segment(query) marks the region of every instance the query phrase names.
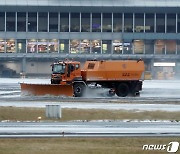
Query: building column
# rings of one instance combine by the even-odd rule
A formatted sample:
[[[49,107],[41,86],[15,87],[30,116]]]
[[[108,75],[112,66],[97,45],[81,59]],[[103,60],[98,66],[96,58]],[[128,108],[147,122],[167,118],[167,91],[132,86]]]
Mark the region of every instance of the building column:
[[[154,67],[154,58],[152,58],[150,64],[151,62],[151,69],[150,67],[151,71],[152,78],[153,80],[155,76]]]
[[[22,65],[21,70],[22,74],[26,74],[26,57],[23,57],[22,61]]]

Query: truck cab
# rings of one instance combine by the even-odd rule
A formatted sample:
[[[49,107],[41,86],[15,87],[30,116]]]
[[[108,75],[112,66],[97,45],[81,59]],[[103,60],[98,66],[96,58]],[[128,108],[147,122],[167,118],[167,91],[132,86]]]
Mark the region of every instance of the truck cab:
[[[52,66],[51,83],[52,84],[71,84],[73,81],[78,79],[79,77],[81,80],[82,76],[81,78],[80,62],[75,61],[71,61],[65,60],[67,61],[60,61],[52,64],[51,66]]]

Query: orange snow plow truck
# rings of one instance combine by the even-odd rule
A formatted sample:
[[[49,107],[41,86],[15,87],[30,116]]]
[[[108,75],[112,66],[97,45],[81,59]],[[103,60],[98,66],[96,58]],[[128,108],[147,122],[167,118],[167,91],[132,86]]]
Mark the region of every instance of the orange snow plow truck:
[[[84,94],[87,88],[98,87],[109,88],[109,95],[116,95],[120,97],[124,97],[128,95],[132,95],[134,96],[138,94],[142,89],[142,83],[143,79],[142,78],[144,70],[144,62],[141,60],[126,60],[108,61],[104,60],[98,61],[86,61],[84,65],[83,69],[81,69],[80,62],[74,61],[64,60],[66,61],[60,61],[52,64],[51,84],[31,84],[21,83],[21,91],[29,93],[35,95],[57,95],[55,96],[62,95],[69,96],[82,97]]]

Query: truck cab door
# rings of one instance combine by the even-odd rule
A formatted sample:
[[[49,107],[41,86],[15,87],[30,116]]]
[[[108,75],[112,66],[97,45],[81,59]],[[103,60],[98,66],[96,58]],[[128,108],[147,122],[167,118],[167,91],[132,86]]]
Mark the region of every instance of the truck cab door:
[[[71,78],[72,74],[73,76],[73,70],[74,72],[75,68],[73,64],[68,64],[67,77]]]

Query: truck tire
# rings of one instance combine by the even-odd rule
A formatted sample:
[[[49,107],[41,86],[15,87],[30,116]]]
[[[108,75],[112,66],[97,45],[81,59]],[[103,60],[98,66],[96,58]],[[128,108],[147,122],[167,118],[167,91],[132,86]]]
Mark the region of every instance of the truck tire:
[[[60,84],[60,81],[58,80],[51,80],[51,84]]]
[[[84,93],[85,89],[85,85],[82,83],[74,83],[73,90],[74,88],[74,96],[77,97],[82,97]]]
[[[117,96],[122,97],[126,97],[129,93],[129,88],[127,84],[125,83],[121,83],[117,86],[116,91]]]
[[[53,80],[51,78],[51,84],[55,84]]]

